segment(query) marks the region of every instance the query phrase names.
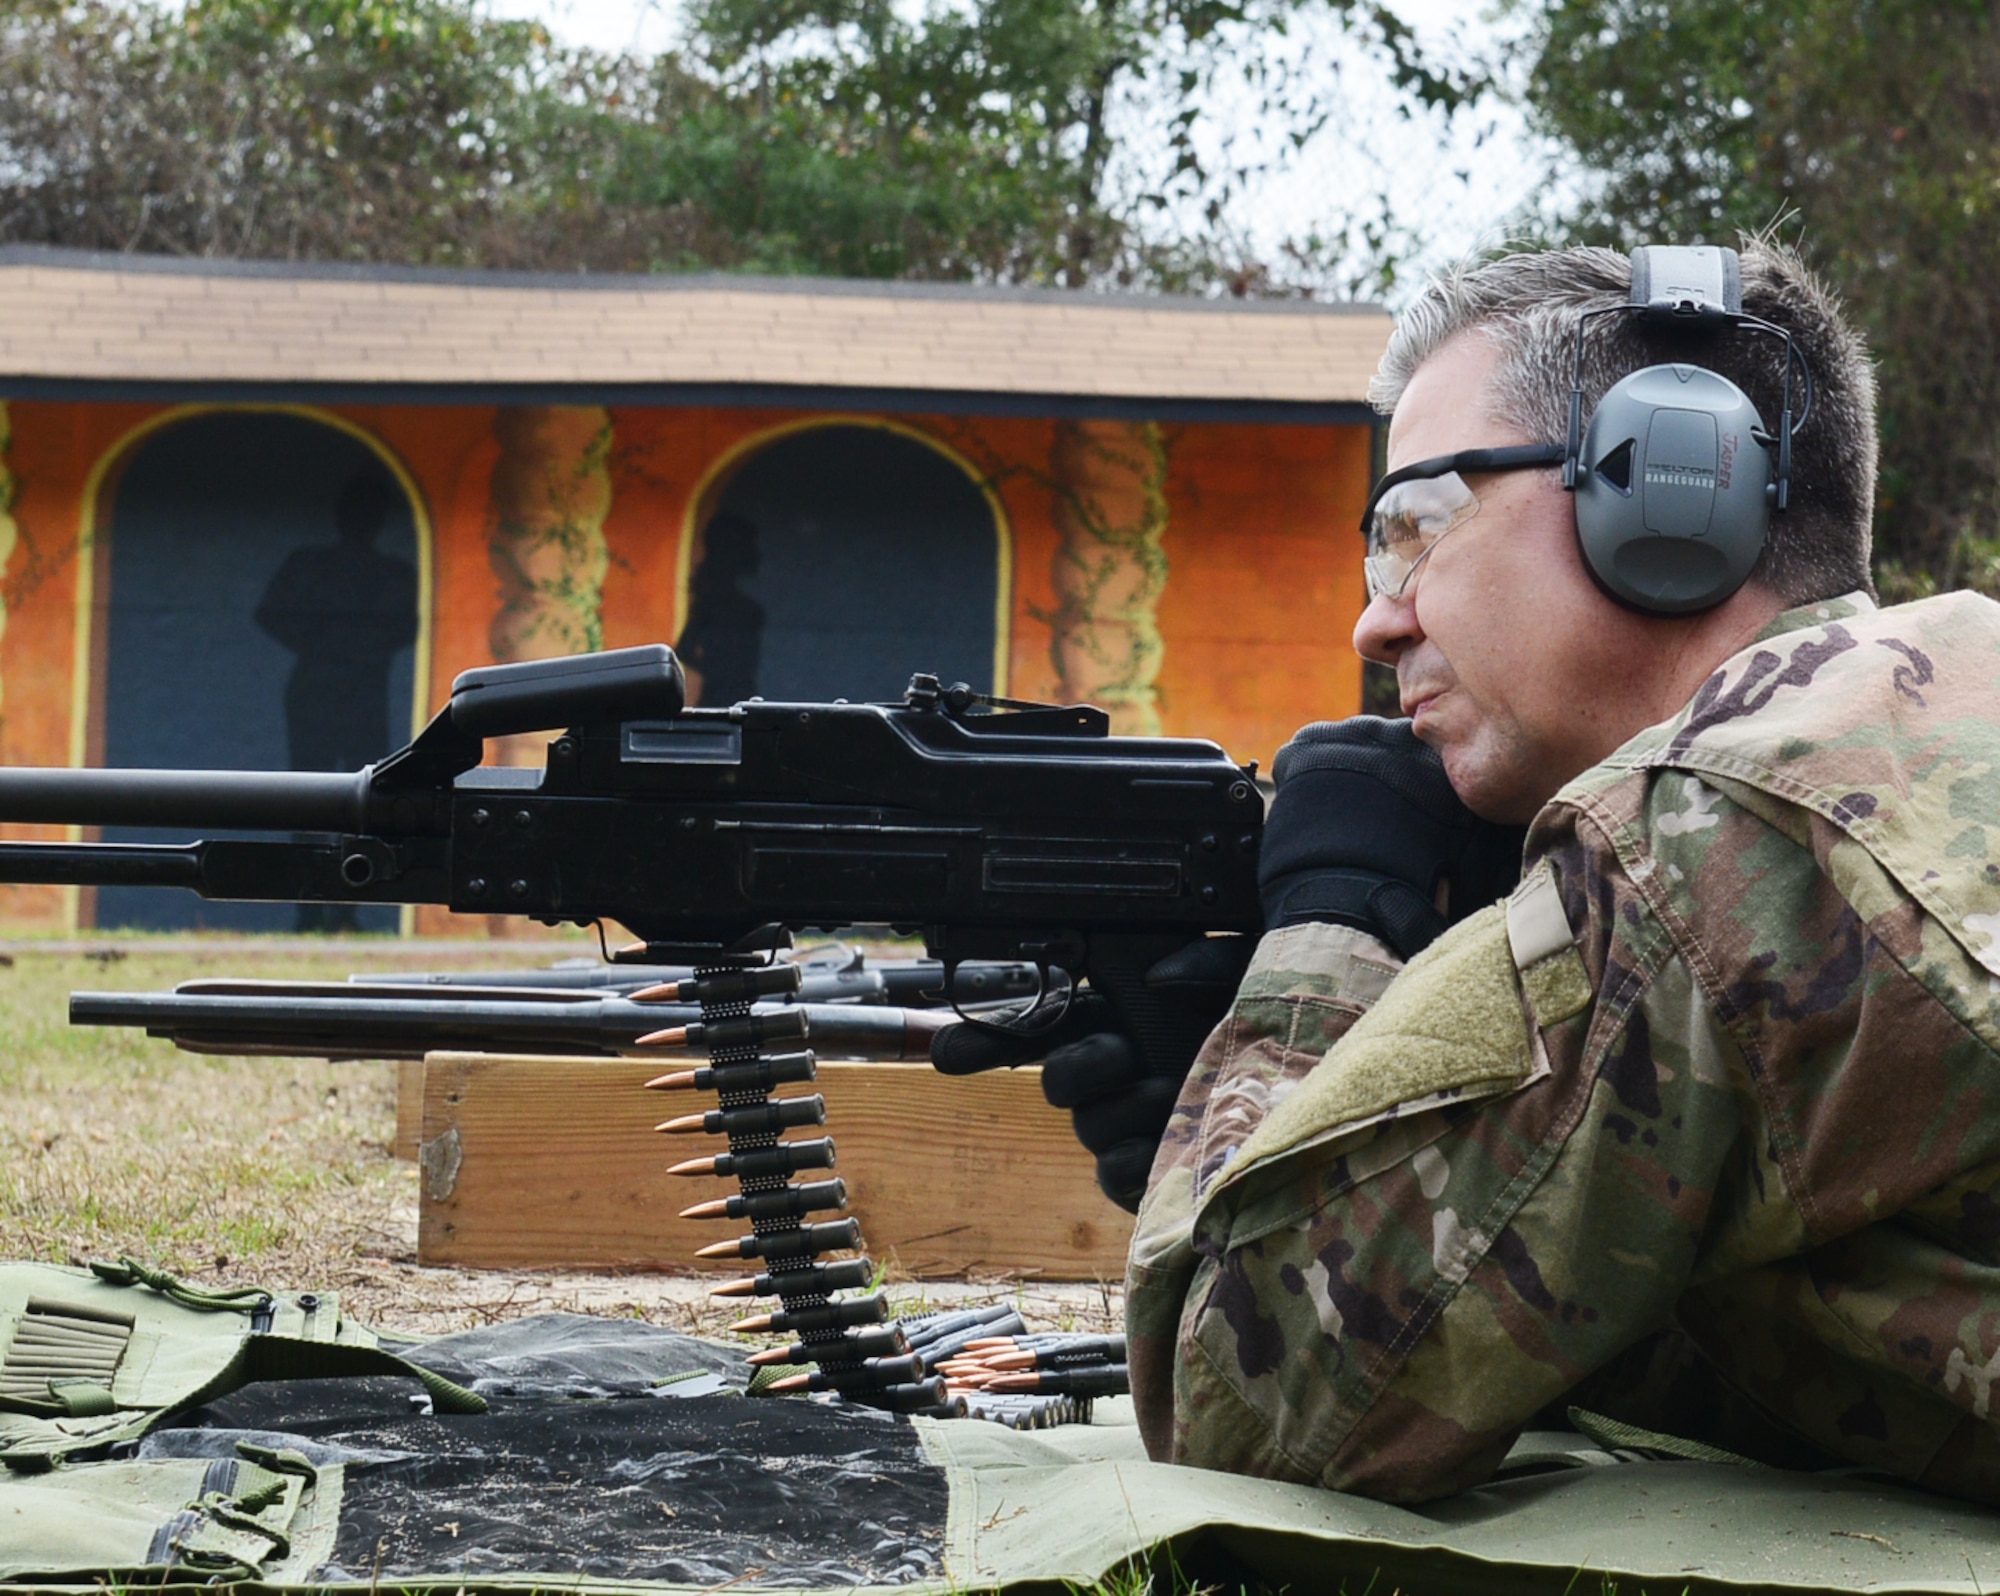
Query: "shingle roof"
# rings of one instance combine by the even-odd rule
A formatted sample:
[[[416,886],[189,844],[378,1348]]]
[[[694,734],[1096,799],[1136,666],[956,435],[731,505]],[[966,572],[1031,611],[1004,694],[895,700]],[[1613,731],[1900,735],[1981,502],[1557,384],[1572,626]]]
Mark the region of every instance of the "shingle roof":
[[[1371,306],[731,276],[568,276],[162,259],[16,247],[0,248],[0,393],[77,386],[331,386],[376,389],[664,388],[868,391],[1344,408],[1359,403],[1391,326],[1385,311]]]

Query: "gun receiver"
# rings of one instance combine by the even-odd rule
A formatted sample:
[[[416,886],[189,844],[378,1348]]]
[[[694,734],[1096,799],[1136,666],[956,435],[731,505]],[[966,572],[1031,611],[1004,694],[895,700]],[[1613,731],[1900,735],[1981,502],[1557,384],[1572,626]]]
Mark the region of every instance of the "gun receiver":
[[[1090,707],[1026,707],[980,714],[978,696],[919,675],[901,704],[763,703],[685,710],[682,669],[665,645],[465,672],[445,708],[407,748],[356,774],[18,769],[0,771],[0,821],[92,826],[126,824],[285,833],[270,840],[219,838],[188,844],[0,843],[0,881],[182,886],[211,899],[442,904],[458,912],[521,914],[549,924],[615,919],[645,939],[651,959],[700,963],[755,943],[762,927],[827,930],[874,922],[917,933],[949,971],[965,960],[1021,960],[1091,978],[1124,1011],[1148,1053],[1164,1011],[1141,991],[1143,970],[1160,955],[1206,933],[1259,929],[1254,863],[1263,810],[1252,774],[1205,740],[1111,737],[1106,715]],[[486,737],[554,732],[542,771],[479,767]]]

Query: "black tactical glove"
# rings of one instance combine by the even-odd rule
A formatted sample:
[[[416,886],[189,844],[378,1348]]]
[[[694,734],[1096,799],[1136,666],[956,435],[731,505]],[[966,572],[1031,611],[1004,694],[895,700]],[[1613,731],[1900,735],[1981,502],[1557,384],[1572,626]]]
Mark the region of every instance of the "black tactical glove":
[[[1408,960],[1450,925],[1504,896],[1519,882],[1525,829],[1483,822],[1466,807],[1451,787],[1439,754],[1414,736],[1410,721],[1363,716],[1306,726],[1279,752],[1273,769],[1277,792],[1268,813],[1259,859],[1259,885],[1267,930],[1312,921],[1339,923],[1371,932]]]
[[[1077,1138],[1096,1158],[1098,1184],[1111,1201],[1136,1213],[1158,1145],[1199,1043],[1190,1044],[1186,1056],[1142,1062],[1105,996],[1086,989],[1078,993],[1061,1022],[1034,1037],[1002,1033],[968,1023],[947,1027],[933,1038],[932,1059],[938,1071],[955,1075],[1043,1060],[1043,1094],[1053,1106],[1071,1111]],[[1157,1001],[1177,1006],[1195,1024],[1184,1028],[1188,1036],[1211,1029],[1228,1012],[1254,947],[1252,937],[1203,938],[1168,955],[1146,969],[1145,984]]]

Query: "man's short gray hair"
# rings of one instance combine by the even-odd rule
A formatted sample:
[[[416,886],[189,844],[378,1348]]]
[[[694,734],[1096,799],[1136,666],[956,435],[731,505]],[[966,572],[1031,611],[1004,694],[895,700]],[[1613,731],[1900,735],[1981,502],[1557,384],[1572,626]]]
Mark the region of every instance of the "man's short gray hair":
[[[1813,373],[1815,396],[1810,418],[1793,443],[1790,509],[1772,517],[1770,541],[1752,579],[1792,606],[1860,589],[1873,594],[1869,560],[1877,452],[1874,373],[1863,341],[1842,319],[1837,299],[1787,246],[1747,237],[1740,244],[1743,309],[1788,331]],[[1401,317],[1370,386],[1369,399],[1382,413],[1391,414],[1417,369],[1444,345],[1465,334],[1486,338],[1500,354],[1484,403],[1490,415],[1538,442],[1564,443],[1580,315],[1627,302],[1632,277],[1629,257],[1603,248],[1573,248],[1465,263],[1442,273]],[[1599,317],[1585,325],[1582,368],[1585,416],[1616,381],[1647,365],[1690,360],[1726,375],[1748,394],[1768,428],[1778,426],[1785,367],[1783,344],[1767,335],[1726,331],[1701,344],[1642,331],[1633,318]],[[1795,379],[1794,410],[1803,402]]]

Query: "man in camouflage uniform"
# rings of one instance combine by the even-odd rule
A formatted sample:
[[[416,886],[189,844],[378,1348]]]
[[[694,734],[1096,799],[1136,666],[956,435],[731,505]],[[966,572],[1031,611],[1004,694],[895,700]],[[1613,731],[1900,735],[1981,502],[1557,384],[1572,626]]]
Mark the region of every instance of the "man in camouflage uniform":
[[[1878,610],[1867,574],[1875,443],[1869,366],[1829,300],[1787,252],[1749,245],[1742,259],[1745,308],[1790,330],[1818,378],[1817,408],[1796,442],[1793,498],[1749,584],[1710,611],[1674,618],[1625,610],[1591,581],[1555,468],[1467,478],[1478,512],[1431,542],[1401,592],[1374,595],[1355,633],[1362,654],[1397,670],[1404,708],[1462,800],[1488,822],[1531,822],[1519,890],[1461,920],[1405,964],[1383,927],[1280,914],[1181,1093],[1138,1220],[1126,1308],[1140,1420],[1156,1457],[1416,1502],[1480,1483],[1544,1406],[1611,1393],[1605,1374],[1668,1331],[1727,1401],[1656,1413],[1660,1427],[1695,1435],[1729,1404],[1752,1421],[1708,1438],[1782,1455],[1871,1465],[1937,1490],[2000,1501],[2000,875],[2000,607],[1963,593]],[[1509,258],[1445,277],[1403,320],[1376,379],[1376,403],[1391,414],[1389,466],[1471,448],[1560,441],[1579,313],[1626,298],[1630,264],[1603,251]],[[1586,405],[1624,374],[1667,357],[1626,320],[1604,317],[1586,342]],[[1776,415],[1777,346],[1727,335],[1702,357]]]

